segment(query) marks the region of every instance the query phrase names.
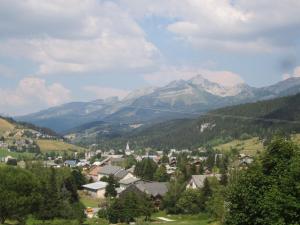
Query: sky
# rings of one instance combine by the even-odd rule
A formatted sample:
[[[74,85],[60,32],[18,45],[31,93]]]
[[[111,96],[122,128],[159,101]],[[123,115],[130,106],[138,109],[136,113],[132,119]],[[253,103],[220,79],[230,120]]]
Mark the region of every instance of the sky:
[[[119,0],[0,0],[0,113],[13,116],[26,114],[72,101],[87,101],[114,96],[124,98],[131,90],[151,86],[162,86],[173,80],[190,78],[201,73],[205,78],[227,86],[243,82],[256,87],[266,86],[294,76],[300,76],[300,0]]]

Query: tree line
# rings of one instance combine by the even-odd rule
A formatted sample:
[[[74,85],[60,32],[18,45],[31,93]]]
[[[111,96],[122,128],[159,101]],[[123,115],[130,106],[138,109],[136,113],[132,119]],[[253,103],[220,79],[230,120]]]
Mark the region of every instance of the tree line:
[[[44,168],[40,163],[35,163],[27,166],[26,169],[8,166],[1,166],[0,169],[0,224],[2,224],[7,220],[16,220],[22,224],[26,221],[28,217],[32,217],[38,220],[43,220],[62,219],[82,221],[85,217],[84,212],[84,206],[80,203],[77,191],[85,181],[84,177],[81,175],[80,171],[72,171],[68,169],[54,169]]]

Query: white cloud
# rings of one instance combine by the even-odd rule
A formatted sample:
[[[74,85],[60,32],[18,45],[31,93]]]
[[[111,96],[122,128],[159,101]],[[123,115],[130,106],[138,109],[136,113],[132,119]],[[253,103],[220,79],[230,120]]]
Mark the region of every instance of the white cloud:
[[[179,79],[187,80],[192,78],[196,76],[197,75],[201,75],[205,78],[213,82],[215,82],[225,86],[233,86],[244,82],[242,78],[237,74],[230,71],[223,71],[203,69],[183,67],[180,68],[176,67],[165,67],[160,70],[160,71],[152,73],[146,74],[145,73],[144,78],[149,84],[154,85],[161,86],[166,84],[174,80],[181,80]]]
[[[282,75],[283,80],[284,80],[294,77],[300,77],[300,66],[299,66],[294,69],[292,74],[287,74],[287,73]]]
[[[70,101],[71,97],[71,92],[66,88],[62,85],[58,83],[54,83],[49,85],[46,84],[45,80],[39,78],[33,77],[28,77],[21,80],[18,85],[15,89],[0,89],[0,106],[3,113],[8,113],[21,114],[31,112],[35,110],[39,110],[45,107],[49,107],[54,106]]]
[[[128,13],[120,8],[117,4],[110,1],[84,0],[75,0],[63,1],[55,0],[51,1],[43,0],[30,0],[26,1],[10,0],[0,0],[1,4],[0,13],[0,34],[7,38],[0,40],[0,55],[7,57],[21,57],[29,59],[38,64],[38,74],[82,73],[91,71],[98,72],[133,70],[140,70],[149,68],[154,66],[160,56],[159,50],[150,42],[146,40],[146,35],[134,19],[132,19]]]
[[[121,99],[122,99],[127,96],[130,92],[131,91],[126,90],[113,88],[97,86],[87,86],[83,87],[83,90],[88,92],[92,94],[93,95],[93,99],[105,99],[111,97],[118,97]]]
[[[300,1],[296,0],[288,0],[284,1],[278,0],[237,0],[235,1],[229,0],[135,0],[120,0],[125,7],[138,18],[154,15],[168,18],[171,22],[165,28],[173,33],[179,38],[199,48],[210,48],[229,51],[256,52],[270,52],[286,50],[291,50],[291,47],[299,36],[299,29],[300,25],[299,20]]]

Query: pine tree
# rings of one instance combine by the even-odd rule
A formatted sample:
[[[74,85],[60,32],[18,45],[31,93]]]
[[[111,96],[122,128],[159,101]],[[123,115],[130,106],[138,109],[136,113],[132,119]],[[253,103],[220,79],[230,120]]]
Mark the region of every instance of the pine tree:
[[[111,174],[108,178],[107,183],[108,181],[108,184],[105,189],[105,197],[112,198],[112,197],[116,197],[117,195],[116,186],[116,182],[113,176]]]

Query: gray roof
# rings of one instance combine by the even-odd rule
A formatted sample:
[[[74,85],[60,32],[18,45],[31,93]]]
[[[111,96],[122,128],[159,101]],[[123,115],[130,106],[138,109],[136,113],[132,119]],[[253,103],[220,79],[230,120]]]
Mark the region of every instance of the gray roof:
[[[63,163],[70,165],[76,165],[77,164],[77,160],[67,160]]]
[[[119,171],[114,175],[115,177],[115,178],[119,179],[123,179],[129,172],[123,169]]]
[[[81,186],[87,189],[94,190],[104,189],[107,185],[107,182],[104,182],[101,181],[97,182],[88,184]]]
[[[137,182],[139,183],[135,184],[138,189],[145,193],[155,197],[156,196],[163,196],[167,193],[168,189],[167,184],[166,182]]]
[[[122,170],[122,168],[117,166],[112,166],[108,165],[103,167],[102,167],[99,173],[99,174],[106,175],[115,175],[118,171]]]
[[[140,180],[141,179],[134,177],[130,177],[132,178],[122,179],[119,181],[120,184],[129,185],[134,183]]]
[[[208,175],[192,175],[192,179],[191,179],[195,184],[198,188],[202,188],[204,184],[205,179],[209,177],[217,177],[215,178],[220,179],[221,175],[219,174],[210,174]]]

